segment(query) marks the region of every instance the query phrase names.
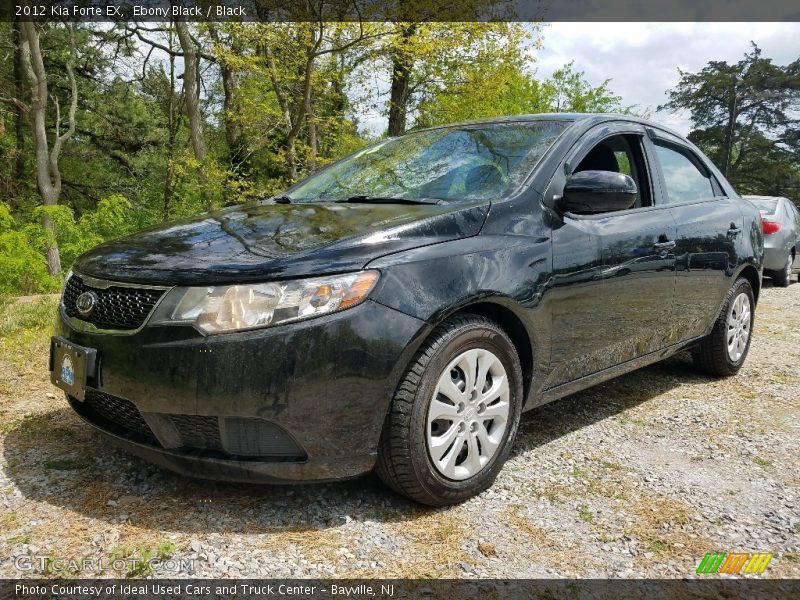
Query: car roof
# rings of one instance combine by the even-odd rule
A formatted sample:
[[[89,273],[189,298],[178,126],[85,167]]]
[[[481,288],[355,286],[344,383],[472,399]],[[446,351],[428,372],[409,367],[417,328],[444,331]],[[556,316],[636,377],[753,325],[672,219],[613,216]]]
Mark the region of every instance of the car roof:
[[[654,122],[643,118],[630,115],[613,113],[580,113],[539,113],[512,115],[445,124],[411,130],[406,133],[454,127],[459,127],[485,124],[531,122],[540,121],[565,121],[575,123],[581,123],[588,127],[605,122],[616,121],[627,121],[659,129],[685,140],[685,137],[659,123]]]

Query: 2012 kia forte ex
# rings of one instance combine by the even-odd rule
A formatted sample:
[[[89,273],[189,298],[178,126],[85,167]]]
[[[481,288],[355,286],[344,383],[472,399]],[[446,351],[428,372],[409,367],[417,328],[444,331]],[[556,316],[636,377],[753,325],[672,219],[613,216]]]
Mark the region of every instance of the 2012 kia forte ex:
[[[524,411],[690,348],[703,370],[721,377],[736,374],[747,356],[761,281],[763,240],[758,209],[740,197],[710,161],[692,144],[656,124],[616,115],[526,115],[422,130],[371,145],[308,177],[278,197],[203,214],[104,244],[80,257],[66,283],[51,354],[51,377],[84,419],[129,451],[183,474],[232,481],[287,482],[349,478],[375,470],[391,488],[419,502],[438,506],[465,500],[490,486],[508,456]]]

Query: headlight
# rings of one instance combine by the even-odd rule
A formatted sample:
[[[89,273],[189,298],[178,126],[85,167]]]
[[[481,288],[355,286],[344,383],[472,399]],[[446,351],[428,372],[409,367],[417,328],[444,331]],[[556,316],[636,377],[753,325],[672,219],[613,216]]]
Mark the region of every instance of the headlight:
[[[206,287],[174,287],[159,305],[149,324],[155,325],[178,324],[191,324],[204,333],[210,334],[252,329],[315,317],[355,306],[365,299],[376,283],[380,274],[376,271],[365,271],[357,273],[284,282]]]

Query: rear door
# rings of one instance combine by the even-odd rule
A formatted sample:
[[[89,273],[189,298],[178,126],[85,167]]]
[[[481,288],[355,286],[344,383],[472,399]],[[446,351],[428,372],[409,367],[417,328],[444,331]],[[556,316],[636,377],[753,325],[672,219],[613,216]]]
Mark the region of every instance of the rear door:
[[[547,387],[563,384],[659,349],[669,344],[673,297],[675,256],[672,249],[677,231],[669,207],[654,204],[653,179],[643,146],[644,128],[634,122],[599,126],[589,132],[567,158],[563,171],[569,173],[585,170],[611,170],[629,175],[636,181],[639,196],[633,208],[609,213],[580,215],[568,213],[560,216],[553,229],[553,336],[551,352],[551,369]],[[560,194],[566,178],[558,173],[545,194]]]
[[[731,284],[731,276],[738,263],[736,247],[738,237],[745,235],[743,217],[736,200],[725,195],[722,187],[694,150],[678,138],[665,133],[657,133],[647,142],[658,168],[662,203],[670,208],[677,227],[675,303],[675,333],[682,341],[706,334],[718,315],[724,296]]]

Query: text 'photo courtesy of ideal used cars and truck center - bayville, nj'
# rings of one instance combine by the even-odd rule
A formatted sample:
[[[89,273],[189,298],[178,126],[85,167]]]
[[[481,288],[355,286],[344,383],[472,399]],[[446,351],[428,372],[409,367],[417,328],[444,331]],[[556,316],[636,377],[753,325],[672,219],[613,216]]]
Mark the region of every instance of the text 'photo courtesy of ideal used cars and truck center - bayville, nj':
[[[712,3],[701,16],[695,7],[640,2],[636,23],[622,1],[446,3],[113,0],[15,2],[0,23],[0,362],[0,596],[23,598],[334,597],[640,598],[665,597],[786,598],[800,595],[800,29],[783,4]]]

